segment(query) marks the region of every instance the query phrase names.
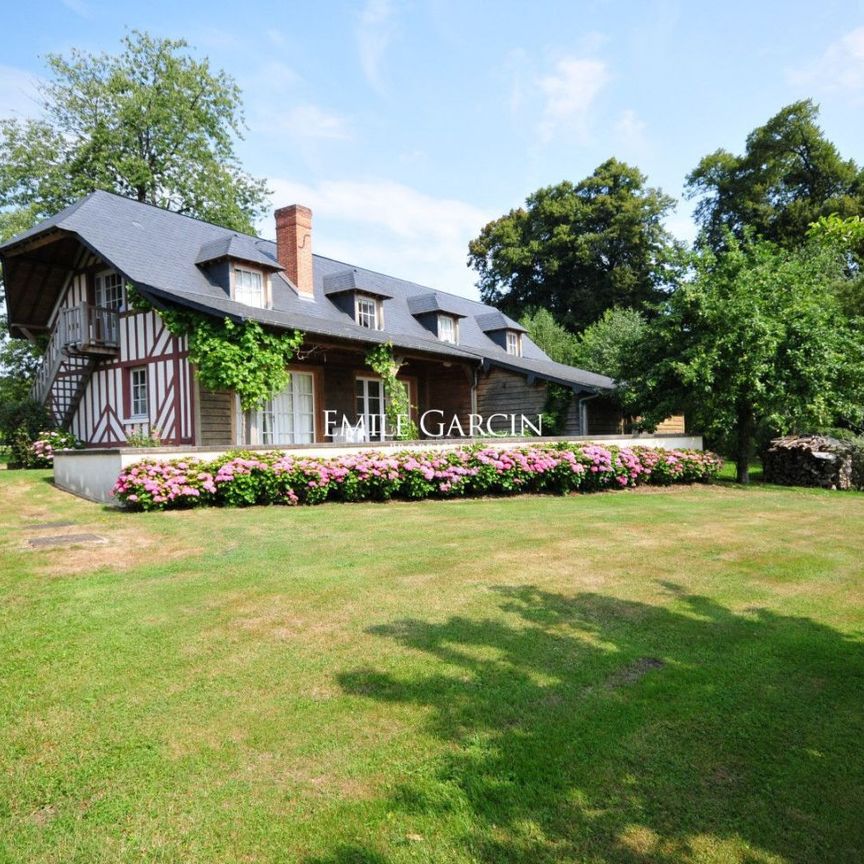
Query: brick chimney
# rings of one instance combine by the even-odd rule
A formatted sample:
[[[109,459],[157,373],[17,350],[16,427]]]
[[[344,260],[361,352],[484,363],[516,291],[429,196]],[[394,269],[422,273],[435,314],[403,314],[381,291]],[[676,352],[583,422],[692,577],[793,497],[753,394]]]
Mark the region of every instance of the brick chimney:
[[[297,289],[301,297],[314,298],[313,281],[312,238],[311,233],[312,213],[309,208],[299,205],[292,205],[275,210],[277,254],[277,260]]]

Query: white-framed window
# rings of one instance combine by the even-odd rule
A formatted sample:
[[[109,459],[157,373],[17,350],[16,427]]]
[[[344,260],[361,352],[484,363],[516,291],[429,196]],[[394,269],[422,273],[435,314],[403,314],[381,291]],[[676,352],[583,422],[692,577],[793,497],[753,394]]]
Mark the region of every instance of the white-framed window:
[[[131,414],[129,419],[147,419],[149,415],[149,393],[147,367],[138,367],[130,370],[129,374],[130,388],[130,408]]]
[[[380,303],[377,299],[364,295],[359,294],[355,296],[355,320],[358,325],[372,329],[378,330],[383,329],[382,324],[382,317]]]
[[[310,373],[292,372],[286,388],[266,402],[256,413],[255,424],[257,443],[269,445],[315,443],[315,421],[314,376]]]
[[[266,307],[266,294],[264,288],[263,275],[260,271],[234,266],[234,300],[247,305],[262,308]]]
[[[515,331],[509,330],[506,333],[506,349],[507,353],[516,356],[522,356],[522,334]]]
[[[95,274],[95,307],[120,311],[124,305],[124,294],[122,277],[115,271],[109,270]]]
[[[355,384],[356,404],[356,418],[358,422],[362,419],[367,440],[384,440],[386,431],[386,403],[382,380],[376,378],[358,377]]]
[[[438,314],[438,337],[441,341],[456,344],[458,341],[458,322],[454,316],[443,314]]]

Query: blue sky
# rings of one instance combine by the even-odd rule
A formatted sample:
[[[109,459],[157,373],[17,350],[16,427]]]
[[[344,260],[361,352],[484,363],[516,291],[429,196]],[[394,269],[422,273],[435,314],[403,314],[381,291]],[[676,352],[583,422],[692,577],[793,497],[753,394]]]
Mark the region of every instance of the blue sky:
[[[721,146],[740,153],[747,133],[789,102],[809,95],[821,104],[823,128],[845,156],[864,161],[864,3],[856,2],[600,2],[471,2],[467,0],[332,2],[247,2],[39,0],[4,4],[0,86],[0,116],[34,114],[33,86],[44,69],[42,55],[72,49],[115,51],[125,28],[140,28],[162,36],[181,37],[237,79],[244,92],[248,130],[238,149],[247,170],[270,181],[274,207],[296,202],[313,208],[315,251],[472,297],[474,276],[465,266],[467,243],[486,222],[520,204],[533,189],[565,179],[579,180],[612,154],[638,166],[654,184],[680,199],[685,176],[703,155]],[[683,240],[693,238],[692,202],[681,201],[668,227]],[[270,217],[258,226],[263,236],[274,236]]]

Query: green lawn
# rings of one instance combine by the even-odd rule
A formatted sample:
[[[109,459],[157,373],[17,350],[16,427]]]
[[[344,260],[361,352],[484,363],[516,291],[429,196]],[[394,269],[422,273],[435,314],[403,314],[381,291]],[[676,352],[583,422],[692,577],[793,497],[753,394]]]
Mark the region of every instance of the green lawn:
[[[864,494],[729,486],[571,496],[130,515],[107,510],[54,491],[45,472],[0,472],[0,862],[305,862],[309,864],[377,864],[403,862],[850,862],[864,861]],[[27,550],[29,536],[92,531],[107,539],[105,546]],[[38,530],[43,521],[76,523]]]

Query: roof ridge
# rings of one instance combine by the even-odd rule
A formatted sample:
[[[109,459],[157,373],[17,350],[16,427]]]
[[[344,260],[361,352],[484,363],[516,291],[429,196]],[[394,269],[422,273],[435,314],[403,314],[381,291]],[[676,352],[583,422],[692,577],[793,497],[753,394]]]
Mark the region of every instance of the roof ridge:
[[[256,240],[261,240],[271,243],[275,242],[259,235],[244,232],[227,226],[185,213],[167,208],[147,201],[141,201],[113,191],[101,189],[95,189],[77,203],[83,203],[98,193],[109,195],[135,205],[145,206],[170,215],[180,217],[194,221]]]
[[[428,291],[442,294],[487,307],[491,309],[496,309],[496,307],[490,306],[482,301],[471,298],[452,292],[430,286],[408,279],[358,265],[349,263],[339,259],[317,253],[313,253],[313,257],[323,258],[334,263],[341,264],[349,268],[360,269],[364,270],[375,275],[408,283]]]

